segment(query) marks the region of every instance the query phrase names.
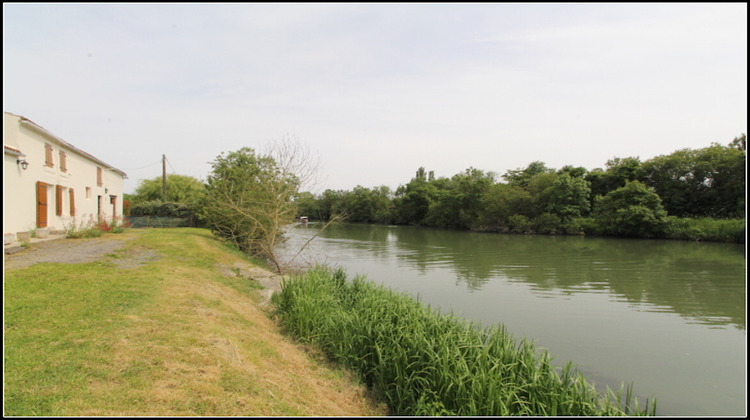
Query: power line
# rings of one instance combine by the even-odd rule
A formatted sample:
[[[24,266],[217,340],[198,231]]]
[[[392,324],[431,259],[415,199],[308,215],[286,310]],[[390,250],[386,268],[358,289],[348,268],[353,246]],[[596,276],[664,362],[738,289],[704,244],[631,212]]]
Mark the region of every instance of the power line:
[[[149,164],[141,167],[135,168],[123,168],[123,170],[128,171],[144,169],[148,167],[150,167],[160,163],[160,161],[156,161],[154,162]]]
[[[172,167],[171,162],[166,157],[165,155],[166,162],[170,165],[168,166],[172,169],[172,173],[174,174],[177,174],[176,170]]]

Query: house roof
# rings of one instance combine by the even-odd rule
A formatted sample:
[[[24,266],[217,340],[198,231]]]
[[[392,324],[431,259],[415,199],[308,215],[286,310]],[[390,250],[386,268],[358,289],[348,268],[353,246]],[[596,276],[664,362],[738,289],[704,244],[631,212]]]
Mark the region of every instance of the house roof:
[[[26,155],[19,150],[15,148],[9,147],[11,146],[4,145],[4,153],[21,157]]]
[[[90,160],[95,162],[119,174],[125,178],[127,178],[127,174],[123,171],[112,166],[90,154],[78,148],[56,136],[36,123],[25,117],[15,114],[9,112],[5,112],[6,114],[13,115],[19,118],[21,124],[36,131],[55,142]],[[16,152],[21,153],[19,150],[4,146],[4,150],[18,151]]]

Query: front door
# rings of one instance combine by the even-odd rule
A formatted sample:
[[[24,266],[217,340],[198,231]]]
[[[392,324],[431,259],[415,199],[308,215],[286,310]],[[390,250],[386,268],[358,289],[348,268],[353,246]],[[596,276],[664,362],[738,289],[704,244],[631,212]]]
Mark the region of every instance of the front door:
[[[36,205],[37,213],[37,228],[47,227],[48,222],[47,215],[48,206],[47,205],[48,202],[47,189],[48,184],[47,184],[38,180],[37,185],[37,207]]]

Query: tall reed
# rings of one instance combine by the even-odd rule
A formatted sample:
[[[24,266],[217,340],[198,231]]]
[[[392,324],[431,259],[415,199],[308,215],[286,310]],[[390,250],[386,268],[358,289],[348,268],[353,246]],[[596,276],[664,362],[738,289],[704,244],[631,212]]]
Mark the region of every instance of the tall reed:
[[[530,341],[514,339],[502,325],[484,327],[438,311],[412,298],[359,277],[348,280],[345,271],[319,267],[304,274],[286,278],[282,285],[282,291],[275,299],[278,314],[284,327],[301,340],[319,346],[330,358],[356,371],[363,381],[384,399],[394,414],[430,416],[441,415],[471,416],[488,415],[543,415],[548,416],[655,415],[655,402],[641,410],[629,387],[623,400],[622,391],[600,393],[570,364],[561,368],[551,365],[548,353],[539,351]]]

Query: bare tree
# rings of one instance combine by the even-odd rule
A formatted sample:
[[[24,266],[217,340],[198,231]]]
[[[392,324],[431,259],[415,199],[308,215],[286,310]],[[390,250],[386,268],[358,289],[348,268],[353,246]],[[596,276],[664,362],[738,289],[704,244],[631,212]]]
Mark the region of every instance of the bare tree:
[[[280,260],[277,250],[286,227],[295,221],[298,209],[294,199],[301,188],[311,188],[317,181],[319,162],[311,157],[308,148],[301,145],[297,139],[288,136],[281,140],[269,143],[262,155],[258,155],[252,148],[243,148],[238,151],[219,156],[213,163],[213,171],[208,177],[202,214],[213,231],[235,243],[242,251],[266,258],[271,262],[279,273],[284,272],[284,263]]]

